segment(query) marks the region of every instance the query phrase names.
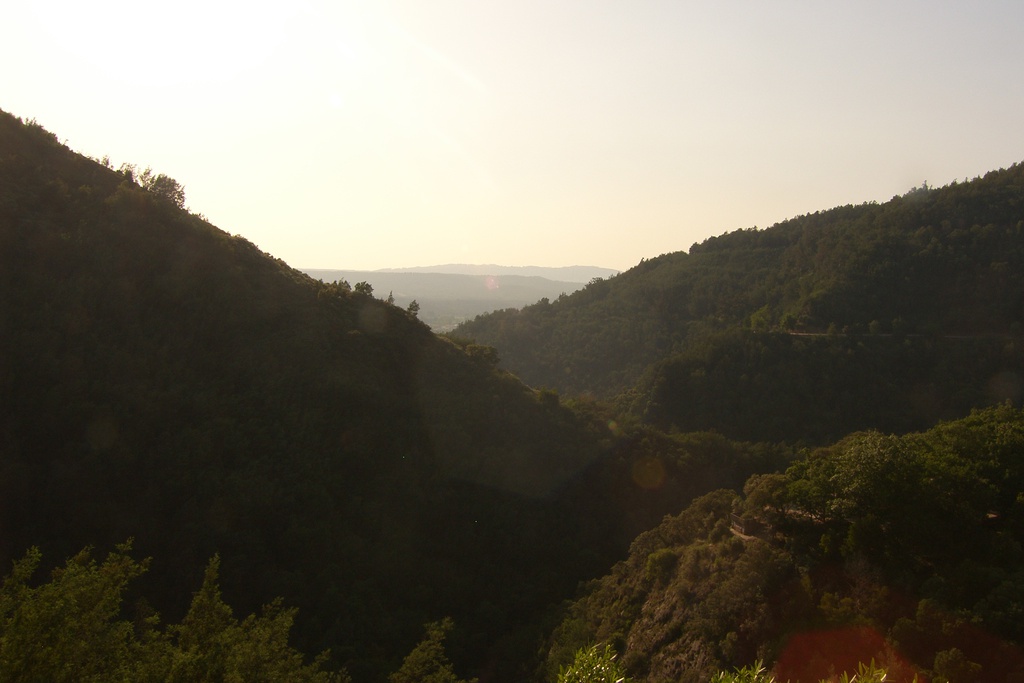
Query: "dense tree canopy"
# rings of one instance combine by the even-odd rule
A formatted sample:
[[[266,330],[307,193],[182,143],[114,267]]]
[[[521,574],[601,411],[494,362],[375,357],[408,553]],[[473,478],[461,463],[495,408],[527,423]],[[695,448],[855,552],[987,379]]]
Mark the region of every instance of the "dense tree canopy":
[[[574,294],[481,318],[451,337],[437,337],[408,309],[378,298],[367,283],[317,282],[184,210],[184,188],[166,175],[112,168],[72,153],[43,129],[0,112],[0,561],[14,567],[0,592],[0,677],[58,680],[329,680],[344,667],[355,681],[572,680],[702,681],[736,667],[755,676],[761,660],[782,677],[806,681],[876,659],[896,681],[920,672],[934,680],[1008,679],[1024,666],[1024,468],[1022,317],[1024,310],[1024,171],[1020,166],[938,190],[921,188],[884,204],[836,208],[760,230],[738,231],[650,261]],[[81,546],[112,547],[130,536],[149,561],[136,562],[123,546],[99,563]],[[551,607],[625,556],[556,618]],[[557,622],[538,663],[537,644]],[[301,656],[330,648],[330,660]],[[254,615],[238,620],[228,603]]]
[[[575,649],[592,642],[608,643],[620,652],[626,674],[647,681],[702,681],[723,670],[769,662],[779,680],[814,681],[873,660],[886,664],[890,681],[910,681],[917,673],[930,680],[1013,680],[1024,665],[1022,561],[1024,557],[1024,471],[1020,455],[1024,450],[1024,412],[1003,405],[902,438],[863,431],[797,460],[784,474],[760,475],[749,480],[743,498],[730,491],[712,492],[635,540],[627,558],[571,605],[551,640],[547,674],[568,663]]]
[[[498,348],[503,366],[533,386],[549,386],[565,394],[592,393],[609,399],[625,392],[623,404],[661,426],[690,430],[716,429],[731,437],[747,439],[813,439],[821,444],[856,429],[922,430],[939,420],[965,415],[970,408],[1022,398],[1024,305],[1024,164],[942,188],[919,188],[881,204],[840,207],[795,218],[764,229],[739,230],[693,245],[689,250],[646,260],[627,272],[551,302],[484,315],[457,328],[455,334]]]

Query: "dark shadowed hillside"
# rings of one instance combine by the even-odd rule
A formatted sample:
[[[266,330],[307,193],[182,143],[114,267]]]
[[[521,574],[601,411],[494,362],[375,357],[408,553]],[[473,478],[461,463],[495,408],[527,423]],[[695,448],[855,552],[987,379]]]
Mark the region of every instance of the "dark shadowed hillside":
[[[0,120],[0,526],[0,563],[7,564],[35,545],[52,565],[92,545],[101,553],[133,537],[136,554],[153,558],[138,590],[152,605],[128,601],[137,621],[157,608],[168,624],[181,619],[211,557],[218,553],[225,601],[244,614],[279,596],[298,611],[295,645],[310,654],[329,646],[334,665],[345,665],[356,682],[381,680],[398,667],[431,621],[455,620],[447,645],[457,669],[486,681],[519,680],[532,665],[550,608],[622,555],[633,536],[711,488],[740,486],[751,473],[777,470],[793,458],[788,448],[730,441],[716,434],[667,435],[617,416],[605,403],[562,401],[551,391],[536,391],[498,367],[494,348],[436,336],[409,310],[387,303],[365,287],[319,282],[183,210],[180,184],[160,175],[170,194],[141,178],[74,154],[43,128],[2,113]]]
[[[566,507],[565,491],[600,454],[596,441],[570,412],[495,369],[489,358],[440,339],[405,310],[343,287],[321,284],[179,208],[178,202],[142,188],[128,176],[70,152],[45,130],[2,113],[0,136],[0,563],[7,566],[34,544],[54,563],[91,544],[103,550],[134,536],[137,552],[154,557],[145,592],[170,619],[180,618],[210,556],[219,552],[225,596],[240,610],[251,611],[278,595],[297,608],[299,645],[309,653],[327,646],[358,680],[376,680],[393,669],[421,635],[423,623],[451,615],[457,625],[451,644],[458,664],[489,678],[515,676],[508,658],[533,651],[533,622],[542,609],[607,562],[607,549],[585,543],[584,521]]]
[[[965,414],[972,407],[1020,398],[1024,365],[1020,340],[1024,313],[1024,166],[1016,165],[975,180],[938,189],[920,188],[885,203],[842,207],[793,219],[764,230],[740,230],[642,263],[611,280],[597,281],[564,299],[482,316],[459,327],[454,334],[497,347],[505,367],[531,385],[552,387],[566,394],[623,395],[623,406],[657,425],[685,430],[712,429],[743,439],[833,439],[855,429],[874,427],[904,431],[926,427],[937,420]]]

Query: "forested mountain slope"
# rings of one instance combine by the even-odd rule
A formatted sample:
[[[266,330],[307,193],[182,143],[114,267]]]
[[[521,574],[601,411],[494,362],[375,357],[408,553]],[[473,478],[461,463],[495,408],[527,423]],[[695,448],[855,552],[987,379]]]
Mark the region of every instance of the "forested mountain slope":
[[[37,546],[51,567],[93,545],[100,555],[130,538],[150,568],[126,597],[124,618],[144,641],[154,607],[170,625],[181,620],[215,553],[225,600],[243,615],[278,596],[298,610],[296,647],[310,655],[327,646],[358,683],[384,680],[422,636],[424,623],[454,618],[447,646],[459,673],[489,681],[525,680],[552,605],[612,564],[633,537],[710,489],[739,489],[751,474],[780,471],[794,460],[795,446],[758,441],[826,441],[851,425],[891,430],[1021,395],[1020,270],[1019,167],[944,190],[921,190],[884,205],[840,209],[761,231],[742,231],[651,262],[569,297],[487,317],[525,344],[548,339],[535,353],[566,382],[620,394],[619,405],[531,389],[497,366],[496,349],[459,338],[438,338],[410,312],[345,285],[320,283],[182,209],[181,186],[161,176],[137,177],[72,153],[47,131],[0,112],[0,565]],[[583,640],[625,634],[653,584],[674,587],[628,648],[630,670],[651,680],[775,653],[792,619],[828,624],[877,619],[877,631],[913,651],[913,663],[936,671],[994,661],[965,640],[941,640],[976,617],[995,633],[1019,642],[1021,536],[1020,415],[1006,406],[920,437],[854,435],[779,474],[751,480],[745,501],[718,492],[634,543],[631,558],[576,608],[554,637],[550,662],[557,663]],[[942,266],[917,269],[885,301],[862,302],[876,284],[866,265],[842,269],[862,233],[898,252],[907,236],[879,216],[931,216],[925,208],[973,189],[982,196],[968,213],[990,221],[930,229],[938,236],[913,257]],[[671,602],[702,578],[727,579],[738,562],[748,569],[722,593],[711,584],[693,590],[713,597],[691,631],[686,607]],[[913,597],[915,609],[893,616],[858,592],[877,575]],[[729,509],[770,524],[774,535],[736,545],[721,520]],[[765,588],[791,580],[825,567],[785,605],[764,604]],[[931,552],[949,533],[976,565]],[[692,658],[661,650],[699,632]],[[806,253],[832,254],[834,269],[799,251],[792,233],[808,235]],[[775,280],[778,264],[791,262],[801,277]],[[929,601],[941,601],[960,621],[935,616]],[[22,583],[5,583],[1,612]],[[956,299],[916,307],[925,294]],[[1015,663],[1013,648],[995,654]]]
[[[628,675],[637,681],[695,683],[710,680],[714,672],[764,661],[779,680],[815,682],[873,660],[888,668],[890,681],[932,680],[943,681],[1017,681],[1024,666],[1024,498],[1024,412],[1003,405],[902,438],[868,431],[851,435],[794,463],[785,473],[751,477],[741,497],[730,491],[712,492],[635,540],[628,558],[584,591],[551,637],[547,675],[570,663],[574,652],[595,642],[614,646]]]
[[[357,680],[378,680],[400,662],[428,621],[451,615],[458,625],[452,641],[460,662],[480,672],[507,661],[524,632],[531,652],[533,621],[541,610],[607,561],[608,548],[589,543],[584,521],[566,503],[572,484],[601,454],[595,438],[569,411],[494,369],[487,353],[439,339],[407,311],[346,288],[321,284],[181,209],[174,199],[143,189],[124,174],[72,153],[44,129],[0,112],[0,562],[7,566],[34,544],[54,564],[90,545],[105,551],[133,536],[138,553],[154,557],[143,591],[170,620],[180,618],[209,558],[219,552],[226,600],[244,614],[279,595],[298,610],[299,647],[312,654],[327,645]]]
[[[573,295],[515,310],[497,311],[460,326],[453,334],[497,347],[505,367],[531,385],[551,387],[568,394],[592,393],[609,398],[628,390],[622,404],[657,425],[685,430],[714,429],[743,440],[810,439],[820,443],[857,429],[876,427],[901,431],[925,428],[937,420],[963,415],[972,407],[1019,397],[1023,363],[1019,339],[1024,321],[1024,166],[1016,165],[972,181],[936,189],[920,188],[885,203],[842,207],[789,220],[764,230],[741,230],[694,245],[688,253],[667,254],[642,263],[617,277],[592,283]]]

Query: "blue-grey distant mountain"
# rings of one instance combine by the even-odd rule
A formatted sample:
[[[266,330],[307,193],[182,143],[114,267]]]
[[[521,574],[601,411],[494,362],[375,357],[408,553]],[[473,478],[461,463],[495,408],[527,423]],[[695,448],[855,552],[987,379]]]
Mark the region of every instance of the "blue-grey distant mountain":
[[[585,284],[595,278],[606,278],[616,275],[619,271],[607,268],[580,265],[556,267],[522,266],[503,266],[491,264],[446,264],[444,265],[382,269],[376,272],[409,273],[435,273],[473,275],[515,275],[529,277],[540,277],[557,281],[565,281]]]
[[[590,280],[616,274],[615,270],[583,266],[561,268],[507,267],[484,265],[450,265],[399,270],[359,271],[355,270],[303,269],[312,278],[328,282],[344,280],[351,285],[364,281],[372,286],[374,295],[380,298],[394,297],[394,304],[406,308],[413,299],[420,305],[419,318],[437,332],[444,332],[483,313],[509,308],[520,308],[545,299],[553,300],[579,290]],[[433,269],[447,269],[478,270],[474,273],[439,272]],[[534,273],[562,274],[565,279],[555,280]]]

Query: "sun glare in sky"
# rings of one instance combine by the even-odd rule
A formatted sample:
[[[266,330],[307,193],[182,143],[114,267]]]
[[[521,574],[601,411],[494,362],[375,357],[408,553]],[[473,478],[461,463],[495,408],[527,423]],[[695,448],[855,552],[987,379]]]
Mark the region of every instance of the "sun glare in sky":
[[[1017,1],[943,2],[689,2],[684,0],[499,2],[456,0],[141,3],[135,2],[24,2],[5,9],[0,54],[0,109],[44,125],[78,152],[166,172],[185,186],[188,207],[296,267],[367,269],[460,262],[551,266],[585,264],[622,269],[713,236],[843,204],[886,200],[924,182],[938,186],[1024,161],[1024,4]]]

